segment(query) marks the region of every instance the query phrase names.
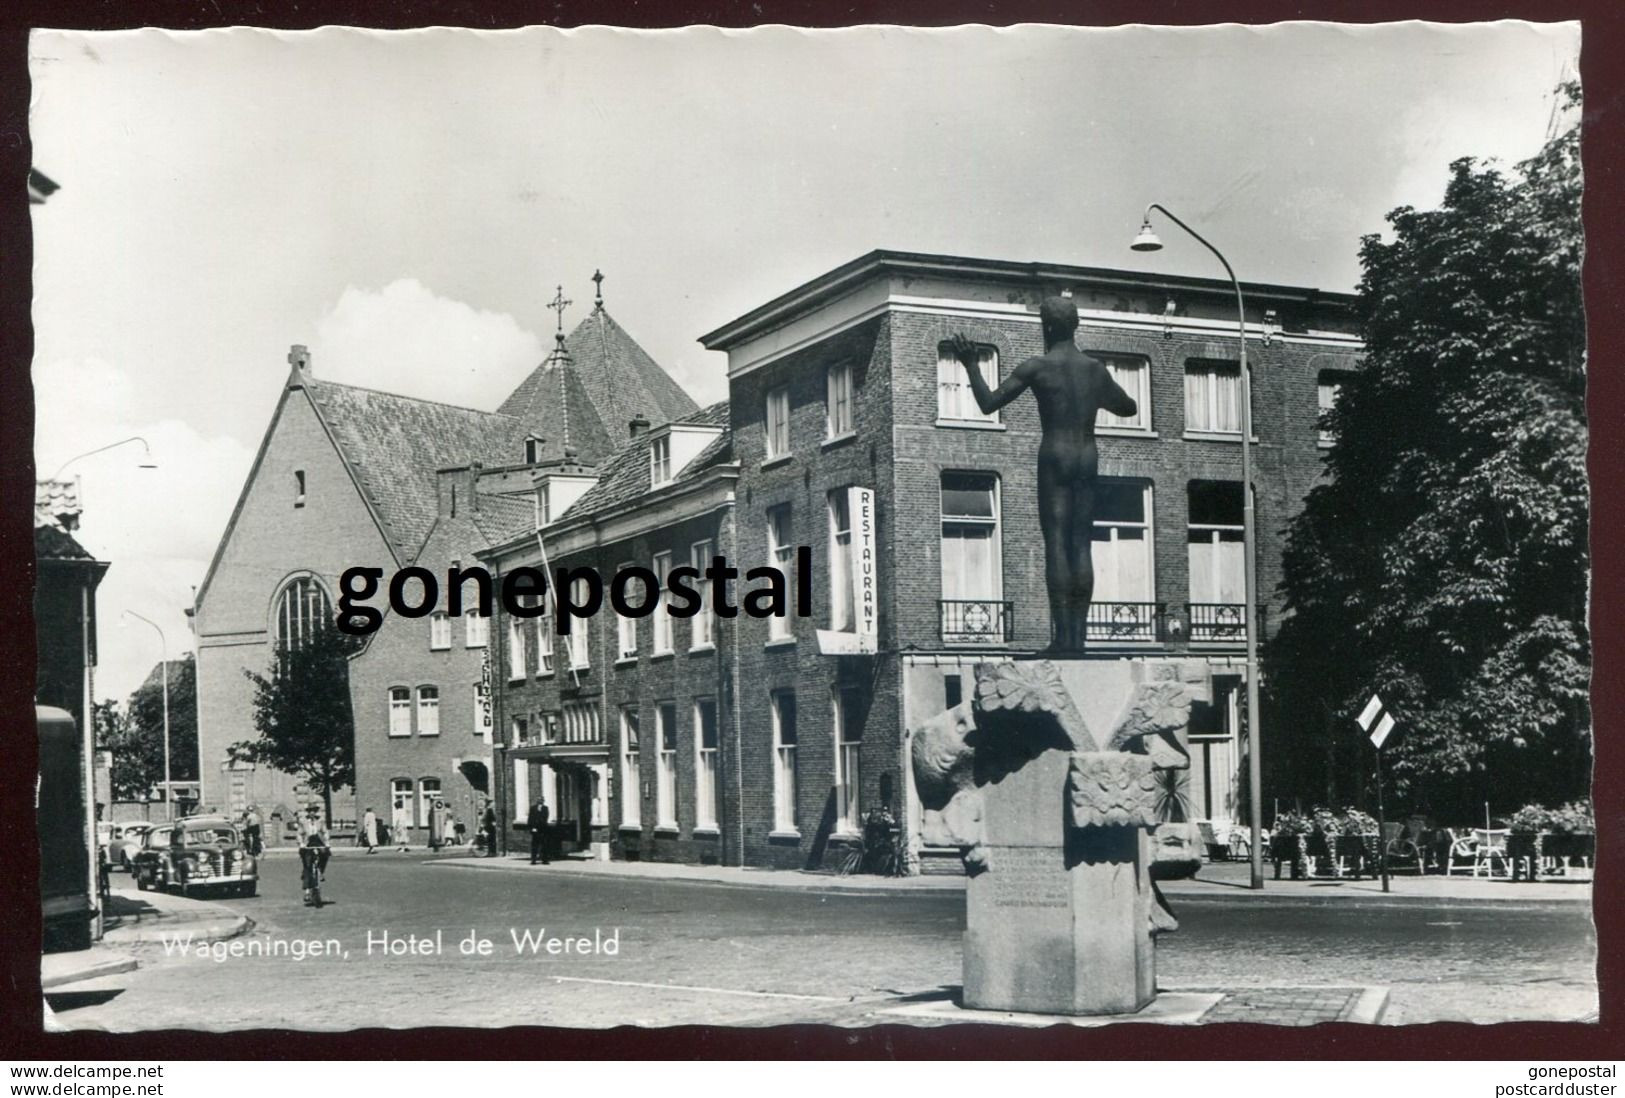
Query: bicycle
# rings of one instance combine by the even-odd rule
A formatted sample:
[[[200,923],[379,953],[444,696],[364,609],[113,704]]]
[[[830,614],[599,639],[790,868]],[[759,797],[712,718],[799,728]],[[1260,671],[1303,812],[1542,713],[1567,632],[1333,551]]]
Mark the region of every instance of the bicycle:
[[[301,873],[301,884],[304,891],[305,904],[319,909],[323,904],[321,893],[321,884],[330,851],[325,847],[307,846],[299,849],[302,864]]]

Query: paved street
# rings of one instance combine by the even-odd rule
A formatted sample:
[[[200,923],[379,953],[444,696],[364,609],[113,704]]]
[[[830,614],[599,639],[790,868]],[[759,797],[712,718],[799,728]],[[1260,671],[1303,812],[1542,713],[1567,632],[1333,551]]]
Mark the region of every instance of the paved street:
[[[74,985],[50,999],[64,1026],[117,1029],[187,1027],[504,1025],[767,1024],[807,1020],[859,1025],[900,1019],[880,1013],[903,997],[936,994],[959,983],[963,898],[956,888],[879,895],[677,882],[616,875],[555,874],[518,865],[477,869],[436,864],[425,856],[388,854],[334,858],[323,910],[303,907],[291,855],[266,859],[259,898],[217,901],[253,919],[253,931],[226,944],[245,951],[336,940],[339,956],[167,956],[159,944],[133,947],[142,968]],[[1384,1021],[1578,1019],[1595,1011],[1594,937],[1586,904],[1430,901],[1388,906],[1357,898],[1272,899],[1226,890],[1174,899],[1184,928],[1159,945],[1159,986],[1180,990],[1383,985],[1393,992]],[[593,942],[619,939],[617,955],[573,955],[580,941],[516,955],[513,931]],[[444,954],[387,953],[378,943],[432,937],[440,930]],[[490,957],[463,957],[458,944],[472,931],[492,941]]]

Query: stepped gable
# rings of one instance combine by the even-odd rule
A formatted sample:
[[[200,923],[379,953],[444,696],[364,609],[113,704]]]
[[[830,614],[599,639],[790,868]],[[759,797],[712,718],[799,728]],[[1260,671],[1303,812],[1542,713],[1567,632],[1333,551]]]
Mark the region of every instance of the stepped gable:
[[[436,470],[480,460],[495,465],[520,455],[524,428],[515,417],[309,378],[303,383],[364,492],[381,519],[386,535],[401,561],[413,560],[435,522],[437,506]]]
[[[559,520],[566,522],[629,502],[651,491],[649,447],[646,437],[635,437],[626,444],[603,469],[596,484],[585,492]],[[728,460],[731,450],[727,401],[721,401],[691,415],[684,416],[673,422],[722,427],[722,434],[712,441],[691,461],[676,473],[671,484],[665,485],[662,490],[691,479],[710,467]]]

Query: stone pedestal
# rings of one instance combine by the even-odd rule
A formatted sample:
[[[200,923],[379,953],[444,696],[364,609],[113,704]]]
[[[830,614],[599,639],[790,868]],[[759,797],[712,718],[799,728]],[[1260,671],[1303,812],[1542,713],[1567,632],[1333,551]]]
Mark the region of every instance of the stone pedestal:
[[[1164,772],[1189,765],[1183,742],[1192,698],[1201,692],[1199,667],[1116,660],[980,664],[974,698],[913,730],[911,752],[926,841],[959,845],[968,873],[963,1006],[974,1009],[1073,1015],[1126,1015],[1146,1008],[1156,998],[1154,934],[1178,926],[1157,896],[1150,879],[1150,832],[1162,819]]]
[[[971,1008],[1062,1014],[1125,1014],[1145,1008],[1155,995],[1155,956],[1151,930],[1148,832],[1138,827],[1068,828],[1063,797],[1069,771],[1069,756],[1052,750],[995,784],[983,787],[983,820],[988,868],[967,882],[967,928],[964,939],[964,1005]]]

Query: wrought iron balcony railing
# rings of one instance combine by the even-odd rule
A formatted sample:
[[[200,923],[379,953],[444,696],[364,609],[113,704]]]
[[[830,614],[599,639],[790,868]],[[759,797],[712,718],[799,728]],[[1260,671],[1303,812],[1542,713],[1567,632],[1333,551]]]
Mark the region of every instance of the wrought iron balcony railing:
[[[997,600],[939,600],[941,639],[946,644],[991,645],[1008,644],[1012,637],[1013,623],[1012,602]]]
[[[1186,603],[1191,642],[1227,642],[1242,643],[1246,641],[1245,622],[1245,605],[1240,603]],[[1261,640],[1265,609],[1261,605],[1257,611]]]
[[[1094,643],[1140,642],[1154,642],[1161,639],[1165,605],[1160,603],[1140,602],[1094,602],[1089,606],[1086,639]]]

